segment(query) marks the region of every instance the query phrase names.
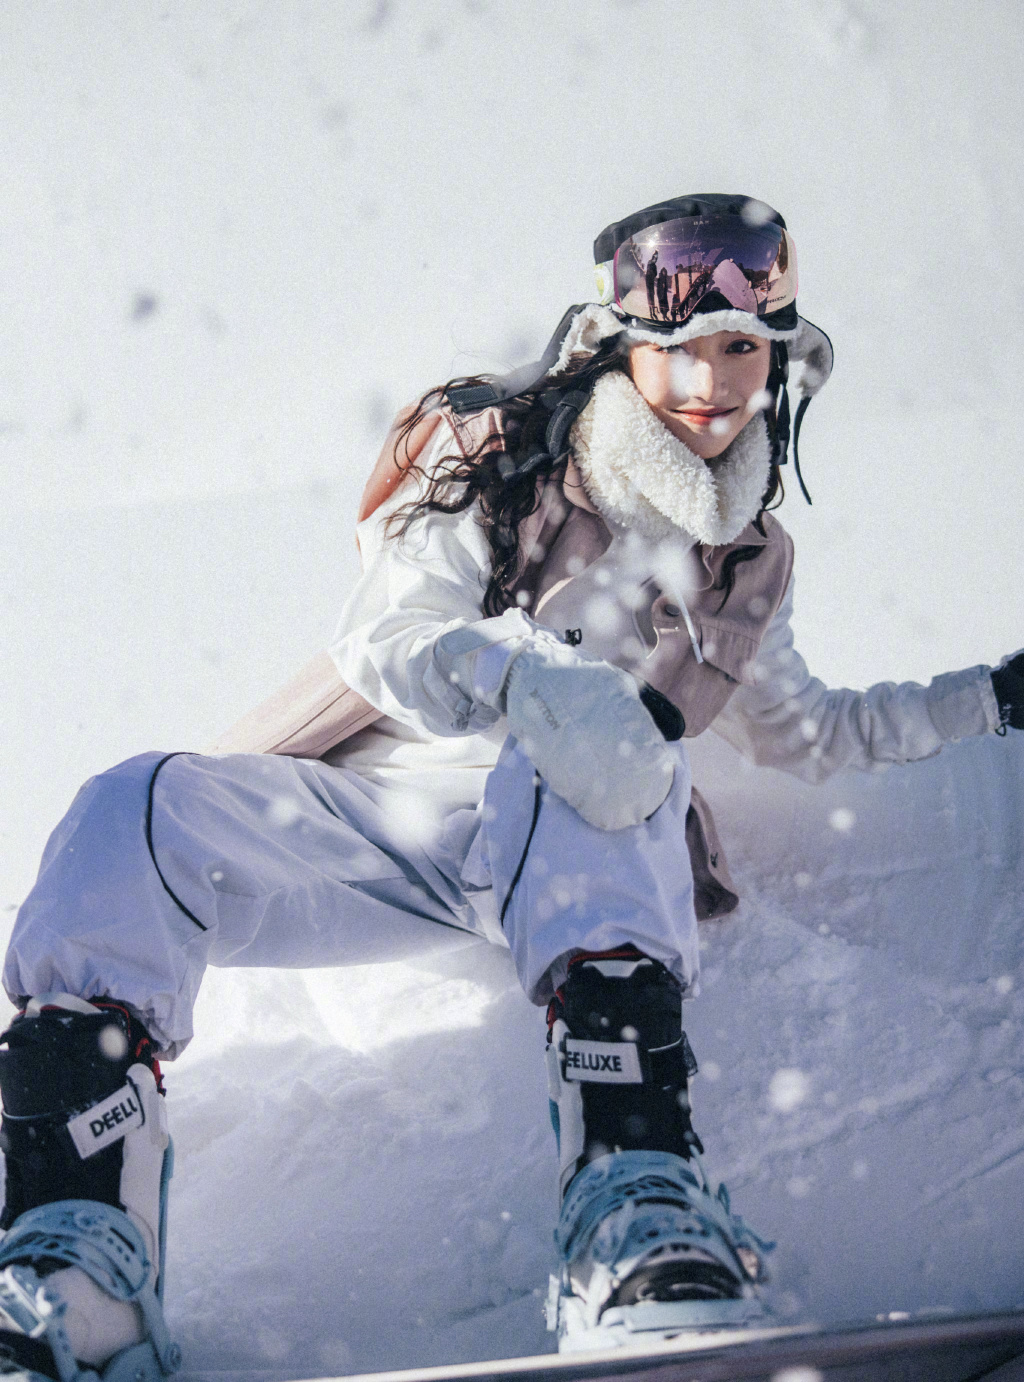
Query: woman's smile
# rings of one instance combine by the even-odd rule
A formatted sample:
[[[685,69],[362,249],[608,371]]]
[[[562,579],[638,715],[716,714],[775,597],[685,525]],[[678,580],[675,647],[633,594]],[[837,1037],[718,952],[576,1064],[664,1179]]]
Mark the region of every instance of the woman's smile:
[[[727,408],[704,408],[693,405],[688,405],[683,407],[669,410],[676,416],[685,421],[690,427],[715,432],[714,423],[729,418],[739,410],[735,407]]]
[[[676,347],[664,347],[650,343],[637,344],[630,352],[629,369],[637,390],[669,431],[705,460],[720,456],[752,416],[751,402],[763,394],[770,367],[770,346],[764,338],[744,333],[722,331],[690,340]]]

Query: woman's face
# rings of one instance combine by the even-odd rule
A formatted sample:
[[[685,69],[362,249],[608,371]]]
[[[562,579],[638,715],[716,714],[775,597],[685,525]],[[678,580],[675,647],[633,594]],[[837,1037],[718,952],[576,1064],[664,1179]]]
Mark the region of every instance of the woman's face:
[[[765,405],[764,391],[770,369],[770,343],[762,337],[723,331],[668,348],[646,343],[634,345],[629,354],[629,372],[638,391],[667,428],[699,457],[707,460],[719,456],[735,438],[754,412]]]

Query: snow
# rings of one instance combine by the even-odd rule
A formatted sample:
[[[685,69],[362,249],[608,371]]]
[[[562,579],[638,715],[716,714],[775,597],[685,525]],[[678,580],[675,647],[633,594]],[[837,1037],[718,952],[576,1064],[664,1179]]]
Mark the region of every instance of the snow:
[[[808,414],[801,445],[812,510],[791,483],[782,518],[797,539],[797,641],[813,670],[833,684],[865,685],[994,660],[1024,642],[1016,558],[1024,493],[1015,415],[1024,355],[1020,285],[1008,266],[1021,220],[1019,6],[863,0],[721,0],[713,7],[659,0],[308,1],[39,7],[13,0],[1,12],[0,356],[2,793],[0,903],[9,926],[48,832],[85,776],[144,748],[199,748],[324,644],[357,566],[351,529],[358,494],[393,408],[451,373],[517,363],[538,351],[567,303],[590,297],[590,240],[609,221],[662,196],[707,189],[745,190],[783,209],[800,252],[801,309],[833,337],[837,372]],[[963,743],[928,763],[809,787],[742,762],[708,735],[694,746],[695,779],[715,806],[745,903],[704,935],[704,993],[686,1015],[703,1074],[695,1083],[696,1123],[740,1213],[776,1241],[774,1302],[782,1318],[844,1319],[896,1310],[987,1310],[1024,1303],[1023,736]],[[219,1369],[276,1379],[494,1357],[549,1349],[538,1306],[551,1260],[556,1176],[541,1058],[543,1018],[520,996],[505,953],[465,944],[419,964],[308,972],[212,971],[201,996],[195,1045],[166,1073],[179,1162],[172,1198],[168,1307],[193,1382]]]

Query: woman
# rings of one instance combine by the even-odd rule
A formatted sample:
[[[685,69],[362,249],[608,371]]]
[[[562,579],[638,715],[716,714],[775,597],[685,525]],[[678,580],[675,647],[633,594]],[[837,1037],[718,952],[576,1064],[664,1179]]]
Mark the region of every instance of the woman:
[[[144,755],[88,782],[48,844],[37,884],[19,913],[3,977],[21,1011],[0,1049],[7,1175],[2,1293],[8,1349],[43,1375],[73,1376],[71,1360],[152,1378],[174,1363],[157,1298],[166,1141],[156,1056],[175,1056],[191,1037],[191,1008],[205,964],[325,965],[393,958],[475,936],[509,947],[525,992],[549,1011],[547,1062],[563,1197],[549,1317],[565,1349],[759,1318],[765,1247],[705,1181],[687,1093],[696,1065],[681,1023],[681,999],[698,993],[697,920],[727,913],[738,902],[707,806],[692,788],[685,740],[712,726],[750,757],[816,779],[840,768],[923,758],[962,736],[1024,727],[1024,653],[993,672],[981,666],[916,685],[830,691],[811,678],[791,642],[792,543],[773,516],[789,442],[788,376],[801,398],[796,423],[832,368],[828,338],[796,314],[796,251],[780,214],[742,197],[707,196],[661,202],[607,228],[594,245],[603,300],[567,312],[540,366],[505,380],[465,379],[430,394],[397,425],[368,484],[358,527],[365,572],[345,608],[335,644],[206,755]],[[35,1295],[40,1277],[65,1310],[47,1313]]]

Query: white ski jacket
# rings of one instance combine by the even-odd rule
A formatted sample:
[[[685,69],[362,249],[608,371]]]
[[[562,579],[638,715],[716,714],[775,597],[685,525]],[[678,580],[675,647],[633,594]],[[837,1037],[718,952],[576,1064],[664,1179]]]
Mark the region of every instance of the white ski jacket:
[[[505,735],[503,720],[439,674],[433,651],[443,633],[473,625],[484,643],[496,644],[542,625],[653,684],[684,712],[689,737],[711,727],[755,763],[781,768],[814,783],[839,770],[922,759],[936,754],[945,743],[998,729],[999,717],[988,668],[980,666],[936,677],[930,685],[881,683],[863,691],[828,688],[811,674],[792,642],[792,544],[778,523],[767,515],[764,537],[740,514],[703,512],[707,495],[698,490],[686,532],[676,514],[670,522],[614,476],[636,473],[638,446],[656,472],[662,460],[679,463],[675,442],[627,382],[596,392],[615,427],[579,426],[572,437],[576,460],[563,479],[544,482],[537,511],[522,527],[521,605],[497,619],[484,619],[481,606],[491,558],[475,507],[456,515],[430,514],[400,540],[385,534],[387,518],[416,492],[396,467],[392,439],[386,446],[388,496],[357,527],[364,572],[343,610],[336,639],[291,685],[238,724],[214,750],[292,753],[344,766],[381,783],[425,794],[442,813],[476,805]],[[706,803],[695,793],[687,840],[697,886],[698,917],[722,916],[738,902]],[[434,460],[474,441],[451,417],[438,426],[419,461],[428,472]],[[717,579],[724,552],[741,546],[764,549],[735,569],[735,588],[724,605]],[[710,521],[717,545],[695,539]],[[493,429],[494,416],[477,421],[476,434]],[[748,443],[747,466],[760,464]]]
[[[434,516],[403,553],[398,542],[380,540],[380,524],[367,519],[359,531],[366,562],[365,573],[345,607],[331,654],[345,683],[386,714],[373,728],[390,742],[422,743],[429,751],[417,764],[491,761],[497,755],[474,745],[454,754],[433,747],[439,738],[485,735],[492,745],[500,744],[504,732],[489,734],[494,722],[487,713],[460,717],[461,693],[438,683],[431,661],[435,639],[453,627],[481,620],[479,600],[489,565],[482,533],[471,510],[456,516]],[[930,684],[880,682],[865,691],[826,687],[809,669],[794,645],[791,625],[795,582],[791,576],[784,596],[763,637],[746,684],[739,684],[709,726],[756,764],[780,768],[815,783],[844,768],[869,769],[876,763],[903,763],[933,756],[947,743],[999,728],[999,717],[987,666],[938,675]],[[530,626],[525,616],[506,615],[508,637]],[[381,745],[381,765],[394,756]],[[372,758],[361,754],[360,763],[369,769]]]

